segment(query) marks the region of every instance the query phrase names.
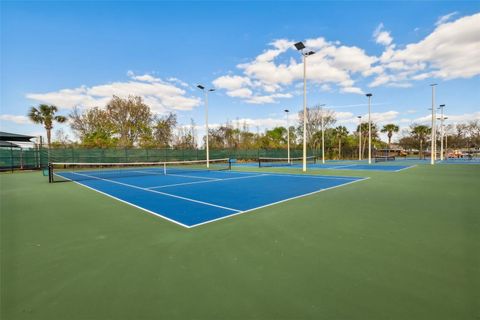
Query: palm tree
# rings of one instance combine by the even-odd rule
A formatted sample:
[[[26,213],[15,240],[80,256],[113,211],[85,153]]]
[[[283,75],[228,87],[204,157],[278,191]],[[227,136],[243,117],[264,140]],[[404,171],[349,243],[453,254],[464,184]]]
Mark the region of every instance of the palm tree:
[[[368,128],[369,130],[368,122],[364,122],[357,126],[357,133],[361,127],[362,137],[362,158],[365,153],[366,147],[368,144]],[[373,141],[378,138],[377,125],[374,123],[371,124],[372,137],[372,141]]]
[[[53,128],[53,122],[55,121],[59,123],[63,123],[66,122],[67,118],[63,116],[57,115],[56,117],[55,113],[59,110],[56,106],[52,105],[41,104],[38,109],[32,106],[28,114],[29,119],[37,124],[43,124],[46,130],[47,134],[47,140],[48,146],[50,149],[51,141],[51,131]]]
[[[390,150],[391,140],[393,133],[397,133],[399,131],[399,127],[397,125],[393,124],[388,124],[384,125],[381,131],[383,133],[387,133],[388,139],[388,147]]]
[[[414,125],[412,128],[411,135],[419,141],[419,147],[420,145],[419,151],[419,155],[421,159],[423,155],[423,145],[426,141],[426,137],[430,134],[431,130],[432,129],[427,126],[423,125]]]
[[[338,140],[339,148],[339,159],[341,159],[341,145],[342,139],[348,136],[348,131],[346,127],[344,126],[339,126],[334,129],[334,134]]]

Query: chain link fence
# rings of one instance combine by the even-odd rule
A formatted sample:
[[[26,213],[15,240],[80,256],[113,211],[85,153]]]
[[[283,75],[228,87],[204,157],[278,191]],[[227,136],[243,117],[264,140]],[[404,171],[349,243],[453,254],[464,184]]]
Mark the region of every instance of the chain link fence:
[[[105,163],[154,162],[192,160],[202,160],[206,159],[206,152],[202,149],[128,149],[121,148],[101,149],[65,148],[54,148],[50,149],[42,148],[37,149],[33,148],[0,148],[0,171],[41,169],[47,167],[49,162],[81,162],[92,163],[101,162]],[[287,157],[287,149],[214,149],[210,151],[210,159],[234,158],[240,161],[257,161],[259,157]],[[303,153],[301,149],[290,149],[290,157],[301,157]],[[308,156],[321,156],[321,152],[309,151]]]

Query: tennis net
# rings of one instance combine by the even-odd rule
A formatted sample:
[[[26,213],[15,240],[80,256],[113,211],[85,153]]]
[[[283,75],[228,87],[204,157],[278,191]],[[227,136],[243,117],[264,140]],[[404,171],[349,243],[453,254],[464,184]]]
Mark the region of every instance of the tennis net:
[[[376,156],[375,158],[375,162],[380,162],[395,161],[395,156]]]
[[[270,167],[287,166],[298,165],[303,163],[303,157],[278,158],[270,157],[259,157],[258,160],[259,167]],[[315,164],[316,162],[316,157],[314,156],[309,156],[306,158],[307,164]]]
[[[54,162],[49,164],[48,170],[49,182],[73,181],[92,180],[107,180],[127,177],[156,176],[206,171],[210,171],[227,170],[231,169],[231,161],[227,158],[222,159],[213,159],[208,162],[209,166],[207,168],[207,160],[182,161],[162,162],[143,162],[121,163],[68,163]]]

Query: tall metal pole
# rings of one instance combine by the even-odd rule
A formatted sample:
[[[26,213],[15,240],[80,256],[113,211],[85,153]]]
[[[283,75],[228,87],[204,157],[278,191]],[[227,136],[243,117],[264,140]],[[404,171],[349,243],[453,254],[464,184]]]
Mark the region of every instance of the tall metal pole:
[[[209,168],[209,136],[208,117],[208,92],[209,91],[205,90],[205,117],[206,135],[206,152],[207,168]]]
[[[435,86],[438,84],[431,84],[432,90],[432,111],[431,130],[431,165],[435,165],[435,153],[436,137],[435,133],[436,129],[435,124]]]
[[[302,167],[303,172],[306,172],[307,168],[307,160],[306,162],[307,154],[307,145],[306,141],[307,133],[306,135],[307,125],[307,106],[306,85],[306,56],[307,55],[303,54],[304,74],[304,89],[303,110],[303,169]]]
[[[445,135],[445,154],[446,152],[447,159],[448,161],[448,135],[449,134]]]
[[[359,121],[359,128],[358,132],[359,136],[359,161],[363,160],[362,159],[362,141],[361,139],[362,135],[362,131],[361,127],[362,123],[361,118],[363,117],[359,116],[358,115]]]
[[[441,140],[440,149],[440,160],[443,161],[444,159],[444,119],[444,110],[445,104],[443,104],[439,106],[441,113],[440,122],[441,120],[440,129],[440,136]]]
[[[324,132],[325,134],[324,125],[324,120],[323,107],[321,110],[321,127],[322,133],[321,131],[322,147],[322,164],[325,164],[325,141]]]
[[[286,112],[287,130],[287,162],[290,163],[290,138],[289,121],[289,110],[285,109],[287,110],[283,110]]]
[[[204,92],[205,96],[205,123],[206,135],[205,142],[206,154],[207,168],[209,168],[209,160],[210,162],[209,153],[209,136],[208,117],[208,92],[211,92],[216,90],[212,88],[207,90],[204,86],[199,84],[197,87],[198,88]]]
[[[369,93],[365,95],[368,97],[368,128],[369,132],[368,151],[368,163],[371,164],[371,124],[371,99],[372,95],[373,94]]]

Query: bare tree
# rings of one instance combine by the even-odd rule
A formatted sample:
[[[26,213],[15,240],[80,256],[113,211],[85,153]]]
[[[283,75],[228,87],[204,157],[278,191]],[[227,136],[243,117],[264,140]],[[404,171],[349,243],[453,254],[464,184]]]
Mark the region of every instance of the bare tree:
[[[309,146],[315,148],[318,144],[318,139],[313,139],[313,137],[317,132],[321,131],[322,121],[323,117],[323,124],[325,129],[331,127],[336,121],[335,114],[332,110],[319,107],[321,106],[316,106],[312,108],[307,108],[307,142]],[[303,137],[303,110],[298,113],[299,120],[299,124],[297,130],[299,137]]]

